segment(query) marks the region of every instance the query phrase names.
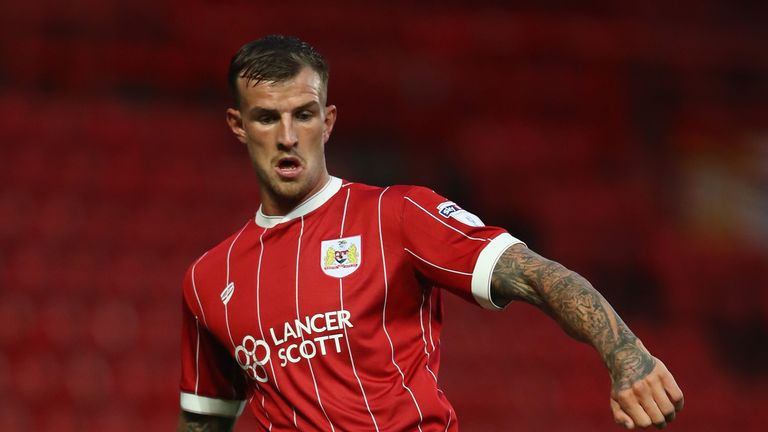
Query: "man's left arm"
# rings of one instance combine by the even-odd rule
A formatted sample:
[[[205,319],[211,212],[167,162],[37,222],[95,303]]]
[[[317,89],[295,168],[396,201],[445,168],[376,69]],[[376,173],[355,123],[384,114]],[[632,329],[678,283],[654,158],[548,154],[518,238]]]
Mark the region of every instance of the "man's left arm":
[[[492,301],[501,307],[513,300],[520,300],[534,305],[555,319],[570,336],[595,347],[609,371],[612,380],[611,405],[615,422],[628,428],[654,426],[661,428],[674,419],[676,412],[683,408],[683,394],[671,374],[660,360],[653,357],[617,314],[601,294],[584,278],[558,263],[540,256],[521,243],[508,248],[499,259],[494,269],[491,284]]]

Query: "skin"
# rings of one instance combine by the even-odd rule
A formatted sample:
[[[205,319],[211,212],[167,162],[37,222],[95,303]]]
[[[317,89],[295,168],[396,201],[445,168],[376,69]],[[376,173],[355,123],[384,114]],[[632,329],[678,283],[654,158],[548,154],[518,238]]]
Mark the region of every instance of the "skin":
[[[262,212],[266,215],[284,215],[323,187],[330,178],[326,168],[324,149],[333,129],[337,113],[335,105],[325,106],[326,90],[319,75],[309,67],[305,67],[292,79],[282,82],[261,82],[255,85],[242,78],[237,81],[241,100],[239,108],[228,108],[226,115],[228,124],[236,138],[246,146],[259,181],[262,203]],[[288,179],[279,175],[277,171],[280,160],[286,157],[291,157],[300,164],[300,172],[297,177]]]
[[[229,432],[233,430],[235,419],[222,417],[198,414],[182,411],[177,426],[177,432]]]
[[[603,297],[587,280],[558,263],[540,256],[523,245],[519,244],[507,249],[500,258],[494,269],[491,283],[492,297],[496,304],[505,305],[513,300],[523,301],[536,306],[557,321],[567,334],[578,340],[592,345],[600,355],[609,371],[612,382],[610,404],[615,422],[627,428],[655,426],[661,429],[675,418],[675,413],[683,408],[683,394],[671,374],[660,360],[653,357]]]
[[[675,413],[683,408],[683,394],[670,373],[661,361],[652,356],[606,301],[587,280],[557,263],[540,256],[523,245],[514,245],[503,253],[494,269],[491,284],[492,298],[497,305],[505,305],[513,300],[524,301],[537,307],[555,319],[568,334],[580,341],[591,344],[598,352],[609,371],[612,382],[610,404],[615,422],[629,429],[654,425],[661,429],[675,418]],[[324,186],[329,178],[325,162],[324,147],[330,136],[336,117],[336,106],[326,106],[326,88],[315,71],[304,67],[296,77],[284,82],[250,84],[244,78],[238,81],[241,102],[239,107],[227,109],[227,122],[236,138],[247,147],[260,187],[263,213],[267,215],[285,215]],[[231,431],[235,419],[202,415],[181,411],[177,431]],[[280,174],[280,160],[289,157],[301,167],[297,175],[287,176]]]

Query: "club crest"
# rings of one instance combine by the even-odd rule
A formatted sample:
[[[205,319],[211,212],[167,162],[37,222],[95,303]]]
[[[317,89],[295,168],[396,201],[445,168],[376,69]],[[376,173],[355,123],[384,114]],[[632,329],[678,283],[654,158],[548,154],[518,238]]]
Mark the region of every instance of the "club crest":
[[[362,258],[361,249],[361,235],[338,239],[321,241],[321,267],[324,273],[332,277],[341,278],[347,276],[357,270],[361,263]]]

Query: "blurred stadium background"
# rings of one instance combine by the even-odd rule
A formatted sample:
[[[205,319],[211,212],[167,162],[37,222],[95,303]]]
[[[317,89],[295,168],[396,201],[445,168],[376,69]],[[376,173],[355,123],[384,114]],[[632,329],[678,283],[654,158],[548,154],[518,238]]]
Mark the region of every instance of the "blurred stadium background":
[[[330,101],[339,107],[339,121],[328,149],[331,171],[348,179],[379,184],[397,182],[429,185],[482,217],[486,223],[504,226],[535,249],[588,276],[676,375],[686,394],[687,408],[671,428],[678,431],[764,431],[768,388],[768,50],[768,3],[757,1],[608,2],[576,8],[562,1],[529,2],[538,6],[514,6],[501,1],[391,2],[386,5],[332,0],[317,3],[226,1],[27,0],[0,3],[0,430],[80,431],[172,431],[176,420],[181,277],[189,262],[237,228],[257,209],[258,195],[245,152],[224,127],[225,75],[230,55],[245,41],[273,32],[300,35],[326,54],[331,66]],[[449,297],[446,313],[441,380],[465,431],[615,431],[608,406],[609,378],[592,349],[571,341],[535,309],[518,304],[496,315]],[[253,423],[247,413],[236,429],[246,431]]]

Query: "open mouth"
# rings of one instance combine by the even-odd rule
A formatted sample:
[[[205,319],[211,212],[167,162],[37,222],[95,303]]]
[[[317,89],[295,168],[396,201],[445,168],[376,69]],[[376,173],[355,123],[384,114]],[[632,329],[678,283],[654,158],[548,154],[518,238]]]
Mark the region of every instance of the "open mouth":
[[[287,179],[291,179],[296,177],[302,169],[301,163],[299,159],[291,156],[292,157],[284,157],[279,159],[276,165],[276,170],[279,176]]]

